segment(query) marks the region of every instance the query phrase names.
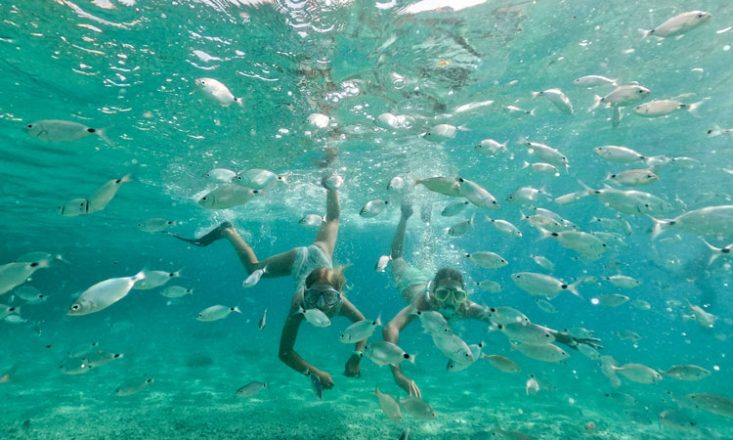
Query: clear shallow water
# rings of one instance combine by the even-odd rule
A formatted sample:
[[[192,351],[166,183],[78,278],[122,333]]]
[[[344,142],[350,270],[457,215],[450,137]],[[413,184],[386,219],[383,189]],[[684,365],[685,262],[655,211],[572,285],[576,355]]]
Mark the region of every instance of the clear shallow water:
[[[37,272],[30,283],[51,297],[46,304],[22,306],[25,325],[2,324],[1,373],[16,366],[11,382],[0,384],[3,438],[256,438],[397,438],[407,425],[415,438],[558,438],[732,438],[728,419],[696,409],[683,396],[702,391],[730,396],[730,267],[724,260],[707,267],[708,250],[695,235],[669,232],[652,243],[648,217],[626,216],[634,231],[598,262],[582,262],[550,240],[536,241],[537,233],[519,218],[523,207],[503,201],[518,187],[531,184],[557,196],[580,189],[578,180],[599,188],[607,174],[627,167],[602,161],[591,149],[604,144],[627,145],[648,155],[689,156],[697,161],[691,168],[672,164],[657,170],[661,180],[643,188],[674,203],[670,218],[686,210],[731,202],[731,137],[705,134],[714,125],[730,128],[732,15],[724,2],[649,2],[642,7],[618,1],[594,9],[585,2],[488,2],[465,10],[399,14],[406,2],[382,10],[369,4],[280,3],[248,6],[236,1],[138,4],[112,0],[108,2],[1,2],[0,170],[3,238],[0,247],[2,265],[31,250],[61,253],[70,263]],[[713,373],[699,383],[668,380],[650,386],[625,382],[615,391],[596,363],[575,352],[562,364],[539,363],[510,350],[506,338],[470,321],[455,328],[470,342],[487,341],[489,352],[508,355],[520,364],[523,372],[509,376],[481,361],[460,374],[445,371],[445,360],[415,323],[402,334],[401,345],[419,354],[417,364],[406,368],[438,415],[433,421],[393,423],[384,418],[372,393],[374,386],[400,396],[388,370],[364,361],[360,380],[339,375],[352,348],[336,342],[344,321],[324,331],[303,325],[296,349],[305,357],[335,375],[336,387],[317,402],[307,380],[277,361],[277,343],[292,292],[291,279],[268,280],[245,292],[240,286],[245,272],[226,243],[194,250],[164,235],[144,234],[136,224],[154,216],[176,219],[175,233],[193,236],[228,218],[245,232],[260,257],[310,242],[315,232],[296,224],[303,214],[323,211],[323,194],[318,184],[324,145],[337,146],[340,155],[330,167],[348,179],[341,192],[343,221],[335,260],[349,263],[350,297],[366,316],[390,319],[404,304],[385,274],[373,273],[375,259],[388,251],[400,198],[384,189],[392,176],[461,175],[486,185],[502,202],[500,211],[485,213],[515,222],[525,234],[521,241],[502,236],[478,214],[475,230],[463,237],[449,238],[444,230],[459,220],[440,218],[439,211],[452,200],[418,189],[411,196],[420,209],[433,209],[429,227],[416,215],[409,223],[408,250],[413,260],[432,268],[447,264],[461,268],[472,281],[493,278],[505,287],[498,295],[476,291],[475,301],[519,308],[534,321],[557,328],[587,327],[603,340],[603,354],[664,370],[675,364],[699,364]],[[541,270],[528,256],[547,255],[557,266],[554,275],[567,280],[622,272],[642,280],[642,286],[624,293],[653,304],[650,312],[626,305],[610,310],[564,294],[553,301],[560,313],[547,315],[509,280],[512,272]],[[643,83],[657,100],[695,92],[685,103],[709,97],[696,117],[683,111],[655,120],[628,114],[614,130],[607,110],[584,111],[605,88],[585,91],[571,81],[587,73]],[[74,294],[105,278],[130,275],[143,268],[184,271],[179,284],[196,289],[194,295],[170,306],[156,291],[135,292],[110,308],[82,319],[64,316]],[[232,211],[204,211],[194,197],[215,185],[201,175],[216,166],[240,169],[256,167],[291,173],[290,184]],[[24,124],[43,119],[65,119],[104,129],[113,146],[93,136],[69,143],[44,142],[23,132]],[[60,217],[56,207],[71,199],[88,195],[109,179],[134,175],[104,211],[81,217]],[[105,350],[125,353],[124,359],[77,377],[59,373],[68,352],[93,340]],[[641,39],[638,31],[691,8],[710,11],[713,19],[679,39]],[[531,175],[521,162],[534,159],[518,141],[523,136],[563,150],[571,165],[560,177]],[[616,213],[590,197],[565,206],[544,199],[536,204],[556,211],[586,230],[600,231],[591,217],[613,217]],[[222,108],[195,89],[194,78],[216,77],[245,100],[244,108]],[[509,267],[495,271],[478,269],[461,259],[461,253],[491,249],[510,259]],[[196,312],[214,303],[241,305],[243,314],[210,324],[194,321]],[[575,115],[566,115],[530,92],[560,86],[575,104]],[[687,302],[706,305],[719,318],[712,330],[683,319]],[[413,128],[387,131],[376,127],[374,118],[385,111],[414,116]],[[439,122],[465,126],[454,139],[432,144],[418,135]],[[659,412],[677,408],[695,422],[695,427],[683,432],[658,423]],[[486,137],[509,142],[509,153],[488,158],[472,147]],[[379,196],[395,204],[375,219],[359,218],[361,204]],[[237,398],[233,391],[251,380],[268,381],[270,387],[253,400]],[[309,113],[327,112],[338,124],[330,134],[307,125]],[[113,390],[146,377],[156,379],[148,389],[124,399]],[[612,291],[608,282],[582,286],[585,299]],[[526,397],[523,386],[531,373],[543,384],[540,394]],[[535,116],[515,118],[502,108],[511,104],[536,111]],[[492,106],[456,114],[459,105],[491,99]],[[636,347],[616,334],[629,329],[642,335]],[[260,333],[256,324],[263,309],[269,308],[268,326]],[[628,393],[634,400],[605,397],[608,392]],[[733,237],[707,237],[720,246]],[[598,429],[587,433],[585,423],[594,422]]]

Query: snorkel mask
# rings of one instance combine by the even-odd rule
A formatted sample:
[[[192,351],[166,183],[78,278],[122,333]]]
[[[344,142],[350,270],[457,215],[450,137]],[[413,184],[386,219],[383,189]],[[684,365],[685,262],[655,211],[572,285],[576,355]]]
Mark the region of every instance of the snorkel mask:
[[[323,310],[329,309],[341,303],[341,293],[332,287],[321,284],[306,289],[303,294],[303,301],[306,309],[317,308]]]
[[[465,290],[460,287],[444,287],[440,287],[435,289],[433,293],[436,299],[442,303],[456,307],[466,302],[468,296]]]

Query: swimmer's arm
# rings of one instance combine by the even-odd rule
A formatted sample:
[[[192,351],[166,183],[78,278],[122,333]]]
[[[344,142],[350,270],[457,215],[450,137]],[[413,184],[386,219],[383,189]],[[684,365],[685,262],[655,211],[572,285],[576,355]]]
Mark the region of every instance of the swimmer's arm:
[[[303,319],[303,315],[298,313],[298,308],[294,297],[293,305],[285,322],[281,335],[279,350],[279,359],[291,368],[301,373],[304,373],[309,370],[317,375],[320,371],[302,358],[299,355],[294,349],[300,325]]]
[[[383,329],[383,337],[385,341],[397,344],[399,340],[399,333],[416,317],[411,313],[415,306],[409,305],[401,310]],[[421,397],[420,391],[415,382],[406,376],[399,366],[390,366],[395,382],[408,393],[417,397]]]
[[[347,318],[353,322],[361,321],[366,319],[362,313],[349,301],[344,297],[339,315]],[[355,352],[362,353],[367,341],[358,341],[355,346]]]
[[[329,259],[332,259],[338,235],[340,208],[337,190],[327,189],[327,202],[326,217],[324,222],[320,228],[315,241],[324,251]]]

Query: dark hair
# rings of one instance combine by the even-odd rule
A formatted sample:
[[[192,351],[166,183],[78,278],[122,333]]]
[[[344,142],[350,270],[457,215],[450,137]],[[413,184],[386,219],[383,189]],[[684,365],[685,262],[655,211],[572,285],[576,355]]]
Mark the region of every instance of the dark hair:
[[[456,281],[460,283],[461,287],[465,289],[465,286],[462,274],[457,270],[450,268],[442,268],[437,271],[433,280],[433,285],[436,286],[440,281],[445,280],[452,280]]]

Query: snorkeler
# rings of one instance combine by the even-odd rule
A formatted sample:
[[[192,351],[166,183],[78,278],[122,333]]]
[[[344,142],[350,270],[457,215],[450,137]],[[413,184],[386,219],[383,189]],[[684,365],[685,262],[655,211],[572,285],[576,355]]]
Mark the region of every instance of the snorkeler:
[[[490,323],[491,308],[469,300],[464,284],[462,275],[459,271],[448,268],[441,268],[433,275],[420,270],[407,263],[403,257],[406,224],[413,211],[410,205],[403,203],[400,220],[391,247],[393,281],[409,305],[402,309],[383,329],[384,340],[397,344],[402,330],[416,318],[414,311],[438,311],[448,320],[459,319],[474,319]],[[566,333],[543,327],[547,332],[554,336],[555,341],[573,348],[582,343],[598,348],[599,338],[576,338]],[[412,396],[421,397],[420,389],[414,381],[406,376],[398,365],[391,368],[396,383]]]
[[[330,389],[334,384],[333,378],[328,372],[318,369],[300,356],[294,349],[295,343],[300,325],[304,318],[310,315],[309,310],[317,309],[328,317],[343,316],[354,322],[364,320],[364,316],[344,295],[346,280],[343,274],[345,267],[333,267],[332,260],[338,234],[340,210],[337,189],[343,180],[339,175],[321,179],[321,183],[327,190],[327,213],[314,242],[310,246],[299,247],[269,257],[260,261],[251,247],[237,232],[231,223],[225,222],[212,231],[197,239],[188,239],[172,234],[176,238],[198,246],[207,246],[220,239],[227,239],[232,245],[248,273],[263,269],[262,278],[271,278],[291,275],[295,278],[296,291],[292,298],[290,311],[282,330],[279,351],[280,360],[296,371],[317,378],[323,388]],[[346,363],[344,374],[349,377],[360,377],[360,355],[353,354]],[[363,352],[366,341],[358,341],[355,347],[355,352]]]

